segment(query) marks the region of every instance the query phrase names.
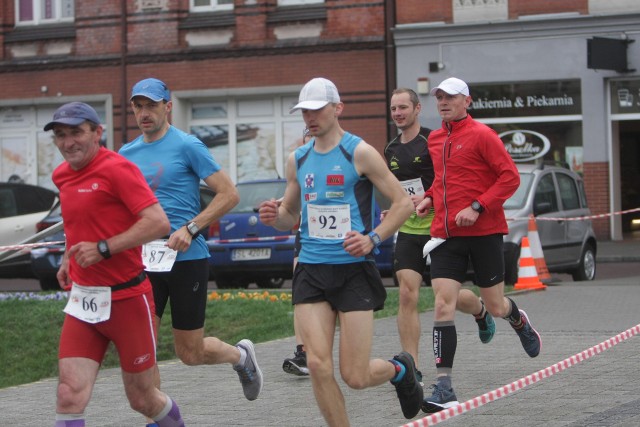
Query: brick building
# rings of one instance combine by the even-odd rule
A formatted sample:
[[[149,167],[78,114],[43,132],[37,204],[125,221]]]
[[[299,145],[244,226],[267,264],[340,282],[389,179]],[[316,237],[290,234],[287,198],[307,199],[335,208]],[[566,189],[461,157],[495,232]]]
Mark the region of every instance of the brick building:
[[[3,151],[0,181],[16,173],[29,182],[50,186],[50,173],[61,160],[42,126],[61,103],[77,99],[92,104],[106,123],[106,145],[116,150],[139,134],[128,101],[132,85],[140,79],[153,76],[164,80],[172,91],[174,125],[197,134],[210,148],[216,158],[237,182],[251,178],[284,176],[283,161],[301,137],[304,125],[300,113],[290,116],[289,111],[304,83],[313,77],[324,76],[336,82],[346,107],[342,125],[382,150],[387,139],[386,94],[388,86],[385,56],[387,14],[384,1],[340,0],[85,0],[3,0],[0,12],[0,145]]]
[[[312,77],[323,76],[335,81],[346,104],[342,125],[381,150],[393,131],[387,114],[389,93],[396,86],[409,86],[423,93],[423,125],[440,126],[434,103],[423,90],[453,74],[470,82],[474,102],[471,114],[503,134],[515,131],[525,135],[542,134],[550,144],[543,158],[564,161],[583,173],[593,213],[609,213],[640,206],[636,183],[640,180],[640,73],[640,43],[632,43],[640,32],[640,3],[635,0],[131,0],[1,0],[0,5],[0,181],[16,173],[28,182],[51,187],[50,174],[61,158],[42,127],[59,104],[77,99],[92,104],[106,123],[106,145],[115,150],[138,134],[128,101],[132,84],[149,75],[164,80],[172,91],[172,123],[199,136],[237,183],[250,178],[283,176],[285,158],[298,141],[304,126],[300,114],[288,115],[302,85]],[[616,215],[595,221],[600,239],[621,238],[629,217]],[[623,65],[619,57],[609,56],[610,52],[626,53]],[[587,44],[595,45],[591,56],[587,54]],[[601,38],[610,45],[600,49]]]
[[[640,207],[640,130],[640,43],[634,43],[640,33],[640,2],[633,0],[450,0],[397,0],[397,22],[393,30],[395,47],[398,85],[417,88],[423,92],[423,123],[429,127],[440,126],[434,100],[428,98],[426,88],[454,75],[469,82],[473,101],[470,114],[499,132],[508,149],[516,133],[520,143],[528,144],[540,157],[529,156],[522,161],[554,160],[567,163],[571,168],[583,174],[590,207],[594,214],[616,214],[594,221],[594,228],[601,239],[622,239],[624,232],[631,231],[631,218],[640,218],[639,212],[621,215],[620,211]]]

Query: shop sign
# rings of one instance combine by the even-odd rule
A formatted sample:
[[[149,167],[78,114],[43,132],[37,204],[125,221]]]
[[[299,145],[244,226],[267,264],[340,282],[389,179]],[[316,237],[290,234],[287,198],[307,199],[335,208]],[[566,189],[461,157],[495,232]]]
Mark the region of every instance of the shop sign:
[[[473,117],[478,119],[483,118],[572,115],[581,114],[581,93],[579,80],[563,80],[559,81],[548,81],[490,84],[472,84],[470,88],[472,102],[468,109]]]
[[[549,138],[538,132],[527,130],[513,130],[498,134],[503,142],[507,151],[515,162],[528,162],[542,157],[549,152],[551,146]]]
[[[612,114],[633,114],[640,113],[640,80],[623,80],[619,81],[611,81],[611,110]]]

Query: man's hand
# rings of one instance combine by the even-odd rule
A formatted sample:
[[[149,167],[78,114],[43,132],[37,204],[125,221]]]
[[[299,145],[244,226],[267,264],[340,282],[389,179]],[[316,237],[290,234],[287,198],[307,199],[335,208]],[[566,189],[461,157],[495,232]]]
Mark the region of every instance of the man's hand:
[[[474,225],[476,221],[480,214],[469,206],[458,213],[455,218],[457,226],[461,227],[470,226]]]
[[[74,257],[76,261],[80,267],[85,268],[97,263],[104,259],[98,250],[97,246],[97,242],[79,242],[71,247],[69,251],[69,257]]]
[[[56,277],[60,286],[64,290],[70,290],[72,285],[72,284],[68,275],[68,255],[64,256],[58,271],[56,274]]]
[[[372,251],[374,247],[374,245],[368,235],[364,235],[360,233],[354,231],[350,231],[346,233],[346,237],[343,244],[343,247],[347,253],[354,257],[361,257],[366,255]]]
[[[182,226],[173,233],[170,236],[167,242],[167,247],[180,252],[184,252],[188,250],[192,242],[193,238],[185,226]]]
[[[262,223],[269,226],[274,226],[278,218],[278,210],[281,200],[277,200],[272,198],[272,199],[262,202],[259,206],[258,213],[259,211],[259,218]]]
[[[416,215],[419,217],[426,217],[433,204],[433,200],[429,197],[425,197],[416,207]]]

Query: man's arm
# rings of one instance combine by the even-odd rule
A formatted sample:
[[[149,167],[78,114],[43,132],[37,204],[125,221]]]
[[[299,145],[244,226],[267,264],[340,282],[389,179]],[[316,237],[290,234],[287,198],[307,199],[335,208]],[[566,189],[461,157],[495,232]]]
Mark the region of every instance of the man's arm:
[[[260,221],[266,225],[271,226],[281,231],[290,230],[299,221],[301,207],[300,202],[300,187],[296,176],[295,153],[291,153],[287,159],[286,172],[287,184],[283,198],[279,202],[274,199],[265,201],[260,204],[259,211]]]
[[[138,215],[138,220],[127,230],[106,240],[109,250],[112,255],[134,247],[139,246],[150,241],[163,236],[170,232],[170,223],[164,211],[159,203],[154,203],[141,211]],[[85,268],[104,259],[97,249],[97,242],[84,242],[80,242],[71,247],[69,251],[69,257],[74,256],[81,267]]]

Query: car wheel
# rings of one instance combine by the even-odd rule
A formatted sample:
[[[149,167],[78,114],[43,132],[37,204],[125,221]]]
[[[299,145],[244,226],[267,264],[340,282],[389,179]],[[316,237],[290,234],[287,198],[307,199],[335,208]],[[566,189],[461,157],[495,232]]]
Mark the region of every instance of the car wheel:
[[[44,278],[39,280],[40,286],[43,291],[57,290],[61,290],[57,278]]]
[[[220,276],[215,278],[216,287],[219,289],[246,289],[250,283],[246,279],[229,276]]]
[[[573,280],[576,281],[590,281],[595,279],[596,271],[596,261],[595,252],[591,244],[586,244],[581,255],[580,261],[577,269],[572,272]]]
[[[277,278],[262,279],[256,280],[256,283],[259,289],[278,289],[282,287],[285,281],[285,279],[284,278],[276,277]]]

